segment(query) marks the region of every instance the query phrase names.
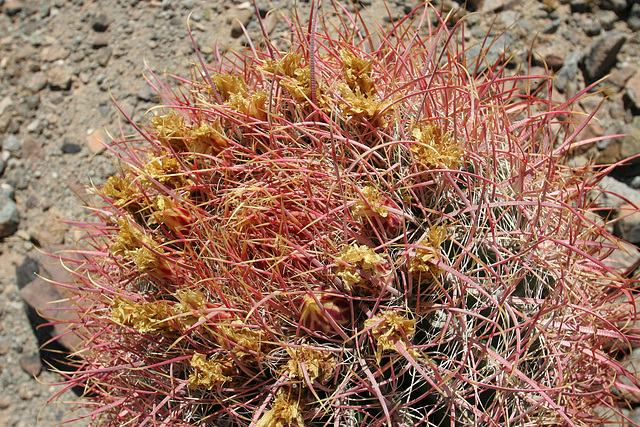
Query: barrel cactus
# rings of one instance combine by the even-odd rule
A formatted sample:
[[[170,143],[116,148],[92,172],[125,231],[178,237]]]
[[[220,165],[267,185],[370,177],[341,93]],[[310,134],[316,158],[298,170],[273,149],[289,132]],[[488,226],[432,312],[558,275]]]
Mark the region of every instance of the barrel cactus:
[[[339,5],[329,11],[316,7],[308,22],[290,21],[291,37],[286,44],[268,39],[213,63],[194,66],[191,77],[171,80],[150,74],[149,82],[162,97],[162,105],[150,112],[145,124],[134,124],[139,135],[108,145],[120,163],[120,171],[93,190],[92,219],[81,225],[85,233],[77,252],[83,255],[69,305],[78,315],[69,330],[82,339],[75,371],[66,373],[69,386],[83,386],[92,426],[405,426],[484,425],[488,426],[595,425],[602,421],[602,407],[620,413],[619,385],[638,383],[614,358],[634,342],[634,282],[604,262],[618,243],[596,217],[595,187],[602,174],[589,167],[569,167],[567,160],[577,134],[566,117],[572,101],[554,103],[550,81],[534,86],[534,76],[510,76],[500,63],[486,64],[482,54],[471,59],[457,37],[461,24],[419,25],[426,16],[439,16],[428,5],[390,26],[367,27]]]

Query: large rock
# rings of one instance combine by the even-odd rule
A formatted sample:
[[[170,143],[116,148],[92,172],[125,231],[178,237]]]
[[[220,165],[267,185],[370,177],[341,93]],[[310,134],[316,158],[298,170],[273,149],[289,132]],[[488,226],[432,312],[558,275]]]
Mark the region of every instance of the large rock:
[[[616,128],[611,129],[611,132],[607,132],[608,135],[615,134],[621,134],[623,135],[601,141],[602,150],[598,155],[596,160],[598,164],[611,164],[616,163],[640,154],[640,116],[636,116],[632,123]],[[634,176],[637,175],[637,166],[640,160],[637,158],[627,162],[627,171],[619,171],[621,174]]]
[[[602,211],[617,209],[626,204],[632,203],[640,206],[640,191],[631,187],[626,184],[606,175],[600,182],[598,186],[601,191],[593,191],[593,198]]]
[[[626,36],[618,32],[610,32],[602,35],[592,42],[588,47],[582,62],[583,73],[586,81],[589,84],[605,76],[611,69],[615,63],[617,54],[620,49],[626,40]]]
[[[46,340],[52,338],[57,338],[57,342],[65,348],[72,351],[77,347],[81,338],[73,332],[68,330],[65,323],[77,318],[77,313],[70,308],[71,304],[64,300],[71,296],[71,292],[53,283],[59,283],[71,286],[75,283],[75,276],[69,269],[75,268],[72,261],[65,261],[64,259],[78,259],[77,255],[70,251],[72,247],[62,246],[45,248],[42,252],[32,253],[26,261],[31,261],[32,269],[38,272],[38,276],[21,289],[20,293],[23,299],[31,309],[32,322],[43,322],[43,318],[37,319],[32,318],[41,316],[48,320],[61,322],[54,325],[49,337],[41,337]]]
[[[623,204],[619,209],[619,217],[616,223],[616,228],[620,237],[625,240],[633,244],[640,244],[640,205]]]
[[[636,71],[635,75],[628,80],[625,85],[626,89],[626,95],[630,102],[636,109],[640,109],[640,71]]]

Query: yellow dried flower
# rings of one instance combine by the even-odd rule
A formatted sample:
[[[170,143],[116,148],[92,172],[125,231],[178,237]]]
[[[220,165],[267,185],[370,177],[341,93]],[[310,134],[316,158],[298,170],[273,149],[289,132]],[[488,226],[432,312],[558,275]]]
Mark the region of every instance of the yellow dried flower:
[[[126,218],[121,218],[118,220],[119,232],[109,250],[113,255],[131,258],[142,273],[148,273],[155,277],[163,278],[171,275],[171,268],[164,259],[158,255],[164,252],[153,239],[147,236],[139,230]]]
[[[384,205],[385,200],[384,198],[378,189],[372,186],[367,186],[360,190],[362,198],[365,198],[351,208],[351,211],[355,219],[367,218],[373,216],[372,214],[376,214],[384,218],[386,218],[388,214],[386,207]]]
[[[152,125],[156,131],[158,140],[178,153],[186,151],[210,155],[218,153],[222,149],[227,146],[227,141],[218,122],[208,123],[202,123],[198,125],[191,126],[187,124],[184,117],[172,112],[164,116],[157,116],[150,119]]]
[[[418,125],[414,127],[412,133],[417,144],[412,144],[411,149],[419,162],[419,166],[424,170],[439,169],[456,169],[463,152],[456,141],[451,137],[450,133],[443,133],[442,128],[432,123],[428,123],[423,125]]]
[[[295,100],[303,102],[308,101],[311,96],[311,74],[309,66],[301,67],[302,55],[292,52],[285,55],[280,61],[270,60],[265,61],[264,65],[260,68],[266,72],[274,74],[279,79],[280,83],[291,95]]]
[[[306,369],[307,374],[311,383],[317,379],[324,383],[328,381],[333,377],[337,365],[334,355],[330,352],[311,349],[303,345],[301,348],[285,348],[291,359],[287,362],[285,370],[288,370],[290,378],[304,380],[304,369]]]
[[[409,273],[418,273],[420,282],[431,280],[435,276],[441,273],[441,269],[431,261],[439,259],[439,247],[446,238],[446,228],[443,226],[434,226],[429,231],[425,237],[418,243],[419,247],[415,250],[415,254],[410,258],[409,265]]]
[[[177,158],[165,156],[152,158],[147,164],[141,177],[141,183],[146,187],[155,187],[153,180],[172,189],[179,189],[193,186],[194,182],[184,174],[184,166],[180,164]]]
[[[280,392],[273,402],[271,409],[263,414],[256,424],[256,427],[289,427],[293,426],[294,422],[300,427],[305,426],[303,415],[303,411],[306,404],[303,399],[300,391],[292,391],[286,390]]]
[[[266,103],[268,99],[267,93],[263,91],[259,91],[250,94],[247,85],[242,76],[225,74],[219,74],[211,77],[218,90],[225,104],[235,111],[248,116],[261,120],[266,119]]]
[[[383,351],[391,351],[398,352],[396,345],[398,343],[404,347],[413,358],[418,357],[418,353],[411,349],[408,349],[409,341],[413,336],[415,332],[415,325],[416,321],[413,319],[409,319],[398,314],[394,311],[389,310],[376,317],[366,320],[364,324],[366,328],[371,327],[371,333],[377,343],[376,350],[376,360],[379,365]]]
[[[133,184],[133,180],[131,175],[127,174],[126,178],[122,178],[118,176],[112,176],[108,178],[106,183],[102,186],[101,190],[103,194],[113,199],[113,204],[116,206],[121,207],[133,214],[139,212],[142,208],[141,200],[143,200],[143,196],[139,189]]]
[[[256,356],[262,353],[265,343],[262,342],[262,333],[260,330],[246,327],[226,325],[219,326],[219,334],[217,338],[219,345],[229,350],[244,361],[251,360],[255,360]]]
[[[171,334],[177,331],[175,328],[168,319],[172,317],[173,313],[168,303],[163,301],[136,303],[121,297],[116,296],[111,303],[111,320],[121,325],[133,328],[142,333],[156,333]]]
[[[157,301],[136,303],[120,297],[115,297],[111,304],[111,319],[120,325],[131,327],[143,333],[160,333],[171,336],[188,329],[203,319],[203,315],[199,311],[207,308],[202,292],[189,289],[180,289],[173,296],[180,302],[176,303],[170,303],[166,301]],[[227,321],[228,317],[222,314],[217,318],[222,317]]]
[[[237,368],[231,359],[222,357],[214,357],[208,361],[205,354],[195,352],[190,361],[191,366],[195,369],[188,379],[188,385],[190,389],[195,389],[200,385],[210,390],[226,381],[232,381],[234,375],[238,374]]]
[[[347,116],[354,117],[361,117],[365,119],[374,126],[381,127],[385,124],[385,117],[391,114],[392,110],[389,106],[390,102],[383,102],[379,101],[360,93],[354,93],[345,83],[339,83],[338,88],[345,102],[341,104],[342,112]]]
[[[381,286],[362,276],[357,269],[368,275],[382,280],[384,285],[389,285],[393,278],[391,269],[386,259],[365,245],[354,244],[343,248],[338,260],[343,262],[338,264],[336,275],[341,278],[348,289],[353,289],[367,295],[379,295],[381,291]]]
[[[346,50],[341,50],[340,55],[344,65],[344,77],[350,89],[357,95],[372,96],[376,91],[373,81],[370,77],[372,69],[372,62],[358,57],[350,51]]]

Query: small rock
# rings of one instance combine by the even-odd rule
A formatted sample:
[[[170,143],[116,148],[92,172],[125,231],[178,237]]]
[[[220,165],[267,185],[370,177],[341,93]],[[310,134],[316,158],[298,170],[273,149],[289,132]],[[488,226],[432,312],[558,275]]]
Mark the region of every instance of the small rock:
[[[34,354],[26,356],[22,356],[19,361],[21,369],[31,377],[37,377],[41,373],[43,368],[41,359],[38,354]]]
[[[570,3],[571,12],[574,13],[585,13],[589,11],[589,7],[587,1],[585,0],[570,0],[569,5]]]
[[[153,98],[158,98],[158,95],[156,91],[148,84],[144,84],[136,93],[137,96],[140,100],[148,102],[149,102],[155,99]]]
[[[43,144],[41,140],[31,137],[26,137],[23,142],[21,152],[21,158],[33,161],[34,160],[39,160],[44,157],[42,148]]]
[[[48,1],[44,0],[45,1],[41,1],[38,7],[38,13],[40,18],[45,18],[50,15],[51,11],[51,8]]]
[[[600,34],[602,30],[602,29],[599,23],[593,19],[589,18],[585,18],[587,19],[584,19],[581,26],[585,34],[590,37],[596,36]]]
[[[554,85],[560,92],[564,93],[569,83],[574,80],[579,70],[579,64],[581,60],[581,53],[578,51],[573,51],[568,54],[564,60],[564,65],[556,75],[556,77]]]
[[[562,22],[560,19],[555,19],[550,22],[546,24],[542,27],[541,32],[544,34],[552,34],[556,32]]]
[[[24,103],[28,110],[32,111],[37,110],[40,105],[41,99],[40,95],[37,93],[24,97]]]
[[[632,31],[640,31],[640,3],[634,3],[631,7],[627,20],[627,24]]]
[[[3,149],[8,151],[11,152],[18,152],[22,147],[21,143],[19,139],[16,135],[7,135],[3,141],[2,140],[2,145]]]
[[[65,229],[63,225],[60,221],[62,215],[58,209],[54,206],[47,211],[32,218],[27,225],[28,230],[32,237],[40,247],[50,247],[64,243],[65,235]]]
[[[49,85],[53,90],[67,90],[71,87],[72,81],[72,76],[70,72],[65,68],[58,66],[54,66],[49,69],[46,74]]]
[[[633,76],[636,71],[636,68],[631,66],[627,66],[623,68],[617,68],[613,70],[606,80],[606,84],[615,91],[618,92],[622,91],[626,86],[629,79]],[[638,75],[640,76],[640,72]]]
[[[627,0],[601,0],[598,2],[600,8],[606,10],[613,10],[615,13],[620,14],[626,10],[627,6]]]
[[[9,343],[7,338],[3,336],[1,336],[0,339],[0,356],[6,355],[9,352],[10,348],[10,343]]]
[[[23,3],[22,1],[12,0],[6,0],[4,3],[3,9],[5,14],[9,16],[13,16],[18,14],[18,13],[22,11],[23,7]]]
[[[242,27],[246,28],[250,22],[253,16],[253,9],[244,9],[239,11],[238,11],[230,21],[231,27],[231,36],[234,38],[238,38],[244,34]]]
[[[12,99],[8,96],[7,96],[1,100],[0,101],[0,116],[2,116],[7,107],[11,106],[13,103]]]
[[[19,222],[20,220],[17,207],[15,201],[3,194],[4,195],[0,195],[0,240],[9,236],[15,233],[18,228]],[[3,186],[8,185],[6,184],[2,184]]]
[[[599,79],[608,73],[616,61],[616,55],[626,40],[626,36],[618,32],[612,32],[601,35],[588,46],[586,54],[582,62],[584,76],[588,84],[589,84]]]
[[[626,86],[626,96],[630,102],[636,109],[640,109],[640,72],[637,71],[634,76],[629,79],[626,83],[625,88]]]
[[[615,22],[619,19],[615,12],[608,10],[602,10],[598,12],[597,17],[601,25],[604,30],[609,31],[613,29]]]
[[[87,139],[87,143],[89,150],[93,153],[99,153],[105,149],[104,145],[105,137],[100,129],[96,129],[90,133]]]
[[[507,0],[484,0],[479,10],[482,12],[496,12],[502,10],[505,6],[507,2]]]
[[[105,34],[98,34],[93,38],[92,45],[91,45],[93,49],[100,49],[107,46],[109,42],[108,36]]]
[[[5,409],[11,406],[12,402],[12,401],[11,397],[5,395],[5,396],[0,397],[0,409]]]
[[[63,153],[68,154],[76,154],[81,151],[81,147],[78,144],[65,142],[64,144],[63,142],[61,149]]]
[[[46,87],[47,81],[46,76],[44,72],[37,72],[30,75],[25,84],[25,88],[29,89],[30,91],[34,93],[38,92]]]
[[[106,14],[102,13],[95,14],[92,20],[92,29],[97,32],[103,32],[107,30],[109,24],[109,20]]]
[[[108,64],[110,57],[111,59],[112,52],[111,48],[107,47],[107,48],[102,49],[98,52],[97,57],[97,61],[100,66],[104,67]]]
[[[42,61],[47,62],[54,62],[58,60],[66,59],[71,53],[57,42],[43,48],[40,53],[40,57]]]
[[[18,394],[21,399],[29,401],[29,400],[33,399],[34,396],[33,389],[32,385],[28,384],[22,384],[18,389]]]
[[[557,70],[561,69],[564,65],[564,57],[562,49],[557,45],[547,45],[549,46],[544,46],[537,50],[537,56],[533,58],[537,59],[538,55],[543,61],[539,61],[540,64],[546,64],[549,68],[553,70]]]

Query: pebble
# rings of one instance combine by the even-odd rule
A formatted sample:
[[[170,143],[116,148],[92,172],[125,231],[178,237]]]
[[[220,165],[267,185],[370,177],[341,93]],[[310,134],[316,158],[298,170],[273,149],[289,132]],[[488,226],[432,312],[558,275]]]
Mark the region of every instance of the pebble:
[[[12,152],[16,152],[20,150],[21,148],[21,143],[19,139],[16,135],[7,135],[2,142],[2,148],[5,150]]]
[[[67,90],[71,87],[72,81],[72,76],[68,69],[60,66],[53,66],[46,72],[47,81],[52,90]]]
[[[570,4],[571,12],[574,13],[585,13],[589,11],[589,6],[586,0],[572,0],[568,3]]]
[[[588,83],[594,82],[607,74],[615,63],[617,54],[620,49],[626,40],[626,36],[618,32],[612,32],[601,35],[588,46],[586,55],[583,59],[583,71],[585,79]]]
[[[140,88],[136,93],[136,94],[138,98],[139,99],[143,101],[149,102],[155,99],[159,96],[155,90],[148,84],[144,83]]]
[[[106,31],[109,25],[109,20],[106,14],[102,13],[95,14],[92,20],[92,29],[97,32],[102,32]]]
[[[42,159],[43,157],[43,145],[42,140],[28,136],[24,138],[21,151],[21,158],[32,161]]]
[[[16,203],[5,191],[5,186],[10,188],[10,194],[14,191],[8,184],[4,183],[0,187],[3,191],[0,194],[0,239],[8,237],[15,233],[19,226],[20,219]]]
[[[81,151],[81,147],[78,144],[74,143],[64,142],[66,143],[63,143],[61,148],[63,153],[68,154],[75,154]]]
[[[11,406],[12,402],[12,399],[8,396],[4,396],[0,397],[0,409],[5,409]]]
[[[23,384],[19,386],[18,390],[18,394],[21,399],[29,401],[29,400],[33,399],[34,395],[33,389],[32,385],[28,384]]]
[[[106,67],[112,55],[112,51],[108,46],[107,48],[101,49],[98,53],[96,59],[98,63],[101,67]]]
[[[91,45],[93,49],[100,49],[107,46],[109,42],[108,36],[105,34],[99,34],[94,37]]]
[[[40,53],[40,59],[45,62],[54,62],[60,60],[66,59],[70,54],[69,50],[66,49],[57,42],[43,48]]]
[[[2,336],[0,336],[0,356],[4,356],[5,355],[9,352],[10,348],[10,345],[6,337]]]
[[[622,14],[627,8],[627,0],[600,0],[599,5],[601,9],[609,10],[613,10],[616,14]]]
[[[227,21],[231,26],[231,36],[234,38],[238,38],[244,34],[242,27],[244,26],[246,28],[249,24],[254,14],[253,9],[243,9],[236,12],[233,17]]]
[[[601,10],[598,14],[598,19],[601,25],[604,30],[609,31],[613,29],[615,22],[619,19],[615,12],[608,10]]]
[[[640,31],[640,3],[634,3],[631,7],[628,18],[627,19],[627,23],[629,27],[632,31]]]
[[[19,361],[20,366],[23,371],[32,377],[37,377],[42,371],[43,367],[41,359],[39,354],[31,354],[33,355],[22,356]]]
[[[634,74],[636,72],[636,68],[631,66],[626,66],[622,68],[617,68],[613,70],[607,79],[606,83],[609,87],[613,87],[616,92],[619,92],[626,88],[627,83]]]
[[[3,7],[4,13],[8,15],[8,16],[12,16],[16,15],[23,10],[23,3],[22,1],[14,0],[6,0],[4,3]]]
[[[600,34],[602,30],[601,26],[600,25],[596,20],[589,18],[585,19],[584,19],[581,26],[586,35],[590,37],[596,36]]]
[[[100,152],[104,150],[105,148],[102,141],[106,141],[102,131],[100,129],[96,129],[89,134],[87,140],[87,145],[90,151],[95,154]]]
[[[640,109],[640,71],[636,71],[635,75],[628,80],[625,85],[626,91],[626,96],[630,102],[636,109]]]
[[[558,29],[562,21],[559,19],[555,19],[550,22],[546,24],[542,27],[541,32],[544,34],[554,34]]]

